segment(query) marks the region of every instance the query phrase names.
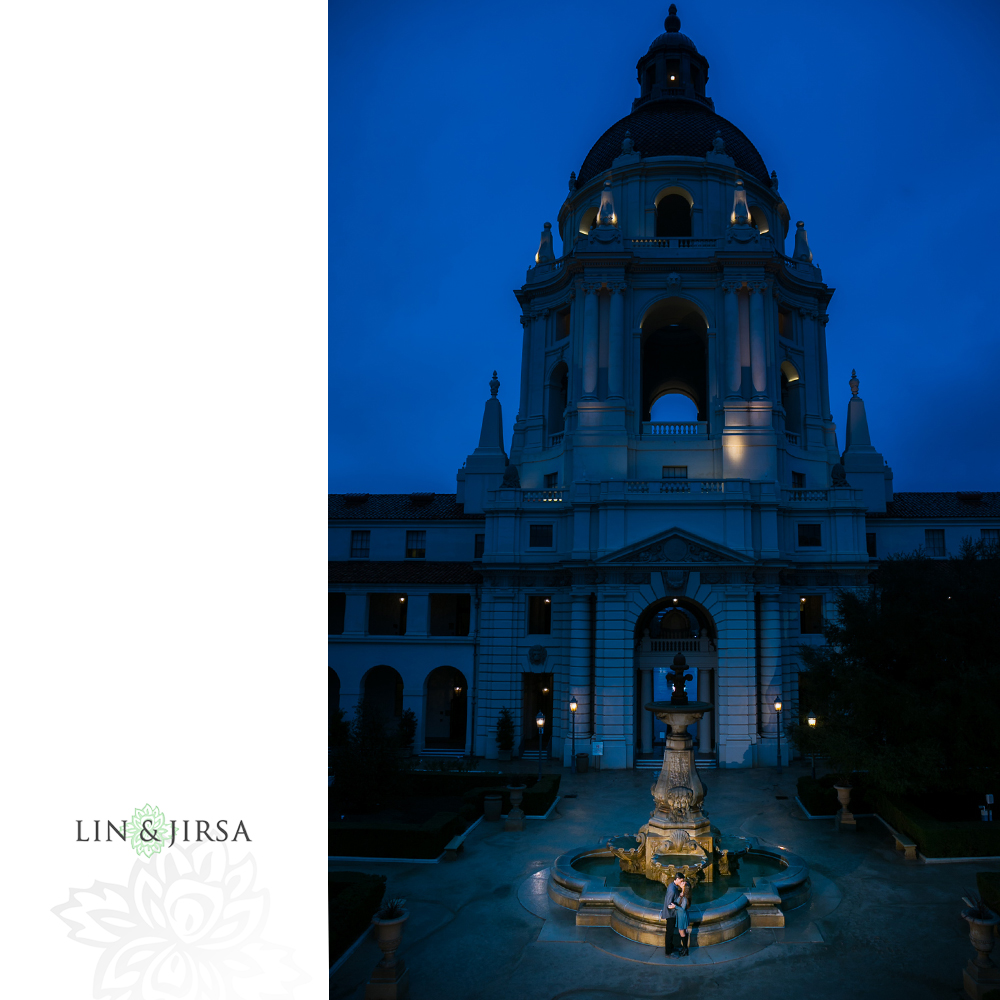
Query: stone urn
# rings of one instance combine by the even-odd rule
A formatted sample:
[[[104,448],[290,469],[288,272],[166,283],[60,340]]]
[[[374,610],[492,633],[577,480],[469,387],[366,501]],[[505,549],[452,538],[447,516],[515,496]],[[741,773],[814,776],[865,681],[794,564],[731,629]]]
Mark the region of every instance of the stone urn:
[[[961,916],[969,923],[970,941],[978,956],[968,962],[963,972],[965,991],[970,997],[980,998],[995,990],[1000,990],[1000,971],[989,956],[995,945],[997,930],[1000,918],[986,907],[962,909]],[[987,916],[981,916],[984,912]]]
[[[498,793],[489,793],[484,796],[483,810],[485,822],[496,822],[500,820],[502,809],[502,795]]]
[[[403,927],[410,914],[404,909],[400,916],[386,919],[376,915],[371,919],[375,930],[376,942],[383,954],[383,958],[375,968],[366,987],[365,996],[367,1000],[395,1000],[406,995],[408,984],[408,971],[403,960],[396,958],[396,952],[400,945]]]
[[[848,783],[834,785],[841,808],[838,814],[838,822],[840,826],[847,826],[856,828],[856,819],[849,809],[850,795],[853,786]]]
[[[505,830],[521,831],[523,828],[525,813],[519,808],[527,785],[519,784],[506,786],[509,792],[511,806],[505,824]]]

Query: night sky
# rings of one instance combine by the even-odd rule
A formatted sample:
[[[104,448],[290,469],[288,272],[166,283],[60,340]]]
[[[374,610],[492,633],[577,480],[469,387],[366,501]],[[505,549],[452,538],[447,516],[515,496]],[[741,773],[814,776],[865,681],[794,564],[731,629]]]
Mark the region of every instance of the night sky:
[[[638,92],[634,64],[662,29],[668,3],[575,3],[336,3],[331,11],[330,310],[330,491],[455,492],[455,472],[476,445],[491,372],[499,371],[506,447],[517,410],[522,329],[513,290],[524,282],[544,221],[555,222],[570,176],[605,129],[627,114]],[[1000,5],[993,3],[736,3],[679,2],[682,29],[710,62],[708,88],[717,110],[750,137],[779,181],[792,221],[784,252],[791,254],[795,220],[805,220],[814,259],[834,293],[827,330],[832,408],[842,449],[851,367],[857,368],[874,444],[893,468],[896,491],[1000,490],[1000,431],[996,417],[1000,368],[1000,248],[998,124]]]

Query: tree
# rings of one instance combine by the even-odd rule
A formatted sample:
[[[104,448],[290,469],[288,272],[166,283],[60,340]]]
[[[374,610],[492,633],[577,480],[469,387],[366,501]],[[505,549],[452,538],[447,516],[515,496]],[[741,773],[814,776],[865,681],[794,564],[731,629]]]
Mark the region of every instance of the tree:
[[[824,754],[838,771],[867,770],[870,783],[894,793],[939,790],[989,792],[1000,773],[1000,547],[967,540],[959,555],[944,561],[918,553],[884,559],[867,590],[839,594],[835,616],[824,631],[827,646],[800,649],[809,672],[800,674],[800,706],[803,712],[815,712],[820,723],[812,734],[805,725],[790,726],[788,732],[804,752]]]
[[[398,781],[402,768],[399,752],[399,739],[396,733],[387,733],[381,713],[363,698],[355,707],[354,718],[350,724],[347,743],[340,753],[337,761],[332,792],[334,798],[346,808],[362,812],[370,811],[391,800],[398,789]]]

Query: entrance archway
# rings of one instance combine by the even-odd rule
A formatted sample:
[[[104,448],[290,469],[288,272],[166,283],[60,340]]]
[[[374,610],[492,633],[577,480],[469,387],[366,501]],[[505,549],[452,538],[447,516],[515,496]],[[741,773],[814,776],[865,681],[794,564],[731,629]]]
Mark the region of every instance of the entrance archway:
[[[432,671],[427,677],[425,689],[424,736],[424,749],[464,749],[466,744],[468,691],[465,675],[459,669],[449,666],[441,666]]]
[[[635,647],[636,761],[661,759],[667,727],[643,707],[648,701],[670,700],[671,690],[666,675],[677,653],[683,654],[692,680],[686,684],[689,699],[714,702],[717,662],[717,632],[714,621],[704,606],[684,596],[670,596],[655,602],[640,615],[635,628]],[[710,712],[690,728],[698,754],[705,755],[714,753],[716,745],[715,728],[715,712]]]
[[[363,697],[367,706],[378,714],[387,730],[394,732],[402,715],[403,705],[403,680],[399,673],[392,667],[385,665],[379,665],[366,672],[363,683]]]

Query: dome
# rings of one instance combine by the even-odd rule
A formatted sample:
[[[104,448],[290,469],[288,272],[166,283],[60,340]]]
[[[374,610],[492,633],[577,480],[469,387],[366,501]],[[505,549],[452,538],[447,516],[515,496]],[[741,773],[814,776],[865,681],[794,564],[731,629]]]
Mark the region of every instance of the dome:
[[[659,48],[678,49],[687,49],[697,52],[697,48],[691,37],[679,32],[664,32],[655,39],[650,46],[648,52],[652,52]]]
[[[635,149],[644,158],[662,156],[704,157],[712,148],[717,131],[721,132],[727,154],[732,157],[738,170],[765,185],[770,186],[769,174],[761,156],[751,141],[734,125],[698,102],[673,98],[649,102],[614,124],[595,143],[580,168],[577,187],[610,170],[612,161],[620,155],[626,131],[630,132]]]

